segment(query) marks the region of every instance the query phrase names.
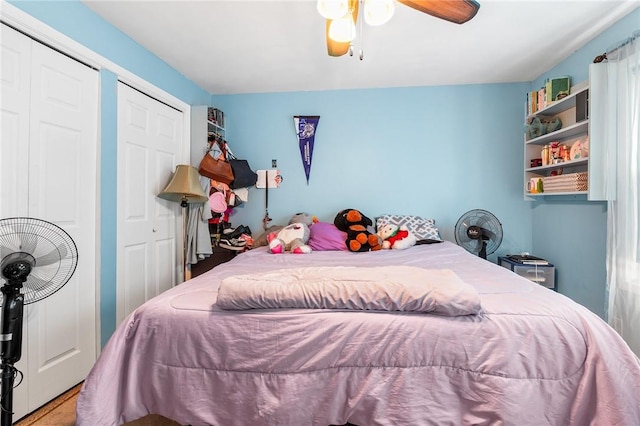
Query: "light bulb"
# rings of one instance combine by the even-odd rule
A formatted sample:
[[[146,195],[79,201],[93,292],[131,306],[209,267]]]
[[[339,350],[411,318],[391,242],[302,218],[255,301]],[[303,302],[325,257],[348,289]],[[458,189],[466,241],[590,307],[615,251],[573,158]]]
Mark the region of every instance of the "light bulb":
[[[349,10],[349,0],[318,0],[317,5],[317,9],[320,15],[327,19],[337,19],[347,14]]]
[[[381,25],[390,20],[394,13],[395,8],[394,4],[394,0],[364,0],[364,17],[366,24],[374,26]]]
[[[332,20],[329,29],[329,38],[337,42],[350,42],[355,38],[356,28],[351,14],[349,13],[338,19]]]

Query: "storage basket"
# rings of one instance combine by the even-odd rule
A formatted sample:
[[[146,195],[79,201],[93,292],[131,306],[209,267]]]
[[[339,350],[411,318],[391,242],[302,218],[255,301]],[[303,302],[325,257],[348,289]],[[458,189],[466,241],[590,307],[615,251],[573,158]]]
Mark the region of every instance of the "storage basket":
[[[543,179],[543,193],[562,192],[567,192],[586,191],[588,188],[588,176],[587,172],[580,172],[578,173],[572,173],[555,176],[545,177]]]

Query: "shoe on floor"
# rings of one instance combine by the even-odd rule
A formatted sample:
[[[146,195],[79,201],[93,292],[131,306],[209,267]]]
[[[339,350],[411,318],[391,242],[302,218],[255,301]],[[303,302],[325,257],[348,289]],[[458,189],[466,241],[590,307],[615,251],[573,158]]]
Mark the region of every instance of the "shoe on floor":
[[[238,251],[242,251],[246,249],[246,247],[244,246],[237,246],[229,244],[222,242],[221,241],[218,245],[219,247],[224,248],[229,250]]]
[[[241,225],[240,226],[223,231],[223,238],[232,239],[239,239],[243,233],[244,234],[251,235],[251,231],[248,226]]]
[[[221,238],[220,243],[224,243],[228,245],[239,246],[237,247],[242,247],[246,245],[246,240],[238,238],[231,238],[227,236]]]

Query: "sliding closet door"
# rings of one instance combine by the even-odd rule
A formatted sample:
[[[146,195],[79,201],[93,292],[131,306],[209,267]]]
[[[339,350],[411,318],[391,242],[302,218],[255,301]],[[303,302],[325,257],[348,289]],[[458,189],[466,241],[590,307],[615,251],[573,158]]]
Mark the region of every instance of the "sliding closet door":
[[[30,395],[37,401],[47,401],[85,378],[96,359],[96,283],[97,136],[98,98],[98,72],[34,41],[32,52],[32,75],[29,166],[29,215],[46,219],[64,228],[78,247],[78,266],[70,281],[55,294],[28,307]]]
[[[22,360],[16,365],[24,374],[23,383],[14,390],[14,419],[18,419],[83,380],[96,359],[96,244],[98,72],[3,25],[2,30],[2,171],[2,203],[0,207],[2,217],[18,215],[43,219],[54,223],[70,234],[78,249],[78,266],[70,281],[58,291],[45,299],[25,306]]]
[[[118,88],[118,186],[117,283],[117,296],[116,319],[118,324],[136,308],[146,301],[175,285],[179,279],[178,273],[181,253],[175,249],[182,244],[181,227],[175,225],[179,222],[180,204],[158,198],[157,194],[165,187],[174,171],[183,149],[183,113],[120,82]]]
[[[0,171],[2,179],[0,179],[0,217],[26,216],[28,212],[28,181],[29,123],[31,51],[31,39],[2,24],[0,30],[0,41],[2,49],[0,58],[1,70],[0,80],[1,86],[0,108],[1,112],[0,141]]]
[[[1,66],[0,85],[0,109],[1,113],[0,136],[0,218],[28,216],[28,180],[29,122],[31,51],[32,40],[1,24],[0,33],[1,53],[0,60]],[[13,406],[16,415],[20,416],[29,412],[28,394],[29,382],[24,380],[21,385],[14,389]],[[31,376],[27,370],[28,349],[23,335],[22,359],[15,366],[26,375]],[[25,335],[29,332],[24,330]]]

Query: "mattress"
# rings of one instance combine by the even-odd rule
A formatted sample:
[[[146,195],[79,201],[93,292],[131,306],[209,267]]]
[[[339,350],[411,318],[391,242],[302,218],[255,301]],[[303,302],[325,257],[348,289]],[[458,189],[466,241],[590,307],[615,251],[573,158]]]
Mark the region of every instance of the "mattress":
[[[640,425],[640,362],[614,330],[592,312],[564,296],[525,279],[506,269],[474,256],[454,244],[445,242],[406,249],[360,253],[324,251],[301,255],[273,255],[263,247],[240,254],[231,261],[159,295],[138,308],[116,330],[84,383],[77,405],[77,425],[117,425],[154,413],[189,425],[340,425],[348,422],[358,425],[611,425]],[[467,315],[444,315],[432,312],[333,308],[282,308],[226,310],[217,305],[218,289],[225,279],[297,268],[403,266],[450,271],[479,295],[480,311]]]

